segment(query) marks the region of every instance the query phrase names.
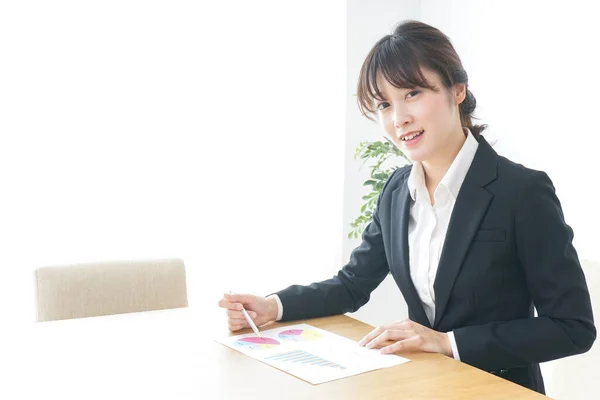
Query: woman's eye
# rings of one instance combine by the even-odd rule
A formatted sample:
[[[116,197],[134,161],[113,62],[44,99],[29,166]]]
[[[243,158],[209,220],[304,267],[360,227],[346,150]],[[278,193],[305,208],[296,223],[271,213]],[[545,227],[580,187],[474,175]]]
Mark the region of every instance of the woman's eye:
[[[420,93],[420,91],[416,90],[412,90],[414,91],[409,92],[406,97],[409,98],[413,97]]]
[[[377,109],[380,110],[382,110],[388,107],[389,107],[389,103],[387,102],[382,102],[377,105]]]

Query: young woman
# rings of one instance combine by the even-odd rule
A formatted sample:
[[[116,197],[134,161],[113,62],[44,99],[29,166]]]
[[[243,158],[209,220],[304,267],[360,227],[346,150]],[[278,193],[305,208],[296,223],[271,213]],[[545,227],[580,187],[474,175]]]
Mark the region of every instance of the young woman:
[[[364,61],[358,83],[359,108],[365,117],[377,119],[390,139],[414,161],[412,165],[396,169],[382,190],[371,222],[364,231],[361,244],[354,250],[348,263],[331,279],[306,286],[294,285],[266,298],[252,295],[225,295],[218,304],[227,309],[230,330],[235,331],[248,326],[240,311],[242,303],[258,326],[274,320],[293,320],[354,312],[368,301],[371,293],[390,271],[408,305],[410,319],[378,327],[360,341],[361,346],[376,347],[390,340],[394,343],[380,349],[385,353],[413,350],[441,353],[542,393],[545,389],[538,363],[588,351],[596,336],[588,288],[572,241],[573,232],[566,223],[551,180],[544,172],[532,170],[498,155],[480,134],[485,127],[472,124],[472,114],[477,102],[468,88],[468,77],[448,37],[432,26],[408,20],[377,42]]]

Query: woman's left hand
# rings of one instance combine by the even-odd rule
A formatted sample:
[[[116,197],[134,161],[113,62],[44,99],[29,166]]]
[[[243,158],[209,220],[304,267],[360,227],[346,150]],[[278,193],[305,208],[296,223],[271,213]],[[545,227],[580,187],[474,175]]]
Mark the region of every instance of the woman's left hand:
[[[365,346],[368,348],[373,348],[386,341],[395,341],[397,342],[382,348],[380,352],[384,354],[393,353],[400,351],[415,350],[419,350],[427,352],[440,353],[452,357],[453,355],[450,341],[447,334],[427,328],[417,323],[407,319],[387,325],[379,326],[363,338],[359,343],[360,346]]]

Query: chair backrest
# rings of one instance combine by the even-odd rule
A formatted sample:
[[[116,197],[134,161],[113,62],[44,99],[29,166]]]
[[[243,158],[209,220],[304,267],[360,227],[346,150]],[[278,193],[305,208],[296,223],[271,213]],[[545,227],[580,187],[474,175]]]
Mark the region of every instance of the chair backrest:
[[[185,268],[183,261],[179,259],[120,261],[37,268],[35,271],[35,279],[37,303],[37,322],[46,321],[107,315],[184,307],[188,307]]]

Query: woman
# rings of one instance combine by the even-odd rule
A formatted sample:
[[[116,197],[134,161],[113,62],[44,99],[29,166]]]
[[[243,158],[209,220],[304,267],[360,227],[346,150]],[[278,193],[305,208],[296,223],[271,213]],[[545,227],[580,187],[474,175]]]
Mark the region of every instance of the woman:
[[[468,87],[467,75],[455,50],[447,37],[437,29],[419,22],[407,21],[377,42],[364,61],[358,82],[358,101],[361,112],[372,120],[374,115],[390,139],[414,161],[412,165],[396,169],[382,190],[371,222],[364,231],[361,244],[354,250],[348,263],[331,279],[306,286],[294,285],[266,298],[252,295],[225,295],[218,304],[227,309],[230,330],[235,331],[248,326],[240,311],[243,303],[258,326],[273,320],[293,320],[354,312],[367,302],[371,293],[390,272],[404,296],[409,310],[409,319],[378,327],[359,342],[370,349],[388,341],[394,342],[380,350],[384,353],[412,350],[442,353],[542,393],[545,389],[538,363],[588,351],[596,337],[588,289],[572,240],[573,232],[566,223],[551,181],[544,172],[534,171],[498,155],[480,134],[485,127],[471,124],[476,102]]]

